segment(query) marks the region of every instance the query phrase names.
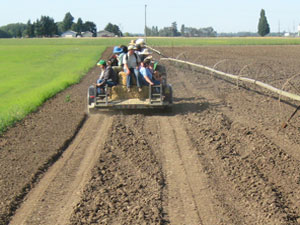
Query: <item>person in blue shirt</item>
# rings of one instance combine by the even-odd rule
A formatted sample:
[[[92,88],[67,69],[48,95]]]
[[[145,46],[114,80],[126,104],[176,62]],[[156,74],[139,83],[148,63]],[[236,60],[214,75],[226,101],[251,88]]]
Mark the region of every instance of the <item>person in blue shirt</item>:
[[[152,72],[149,67],[149,66],[151,62],[150,60],[144,60],[141,64],[141,66],[139,70],[141,77],[141,81],[142,85],[147,86],[150,84],[151,85],[159,85],[160,83],[159,81],[154,79]]]

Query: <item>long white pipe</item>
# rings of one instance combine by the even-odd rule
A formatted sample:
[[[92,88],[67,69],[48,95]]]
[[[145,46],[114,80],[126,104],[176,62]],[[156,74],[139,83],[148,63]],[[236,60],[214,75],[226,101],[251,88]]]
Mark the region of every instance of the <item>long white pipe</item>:
[[[182,63],[197,67],[203,69],[213,72],[220,75],[225,76],[230,78],[247,82],[260,86],[278,94],[282,96],[284,96],[294,100],[300,101],[300,96],[292,93],[287,92],[264,83],[253,79],[239,76],[230,74],[213,69],[209,67],[198,64],[193,63],[185,61],[172,58],[162,58],[159,60],[167,60]],[[153,50],[155,49],[150,48]]]

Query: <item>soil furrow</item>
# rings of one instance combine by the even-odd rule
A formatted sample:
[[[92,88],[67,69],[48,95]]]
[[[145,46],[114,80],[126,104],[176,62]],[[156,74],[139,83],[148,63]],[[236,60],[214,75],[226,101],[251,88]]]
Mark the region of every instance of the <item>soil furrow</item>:
[[[139,124],[143,124],[143,117],[116,115],[113,122],[114,127],[109,131],[111,135],[106,139],[106,143],[96,166],[93,171],[93,176],[89,183],[86,187],[82,199],[76,207],[70,222],[72,224],[89,224],[93,223],[100,224],[163,224],[167,221],[163,218],[162,199],[162,190],[164,182],[160,167],[151,147],[143,136],[144,134],[142,128]],[[135,123],[136,119],[140,119],[138,123]]]
[[[202,74],[191,72],[191,79],[183,79],[187,75],[185,70],[185,74],[181,73],[177,73],[177,80],[182,82],[185,95],[188,91],[190,95],[213,99],[210,103],[216,102],[220,106],[215,109],[224,113],[230,117],[234,122],[230,121],[227,117],[211,109],[207,115],[196,114],[192,117],[186,116],[188,131],[198,148],[202,163],[207,166],[208,173],[211,173],[211,179],[216,185],[214,190],[227,211],[227,216],[236,224],[273,224],[297,224],[297,219],[299,214],[298,201],[299,196],[298,189],[299,185],[298,178],[299,164],[297,147],[289,143],[288,148],[281,149],[273,142],[278,143],[277,138],[271,137],[271,140],[267,138],[273,134],[266,129],[261,129],[261,124],[237,110],[244,108],[235,108],[234,112],[238,114],[232,114],[232,105],[237,106],[234,102],[229,102],[230,99],[224,88],[229,85],[219,82],[214,84],[218,86],[218,91],[212,92],[203,89],[199,82],[200,80],[207,85],[209,82],[204,81],[212,78]],[[221,186],[227,186],[218,181],[224,174],[227,180],[228,187],[233,187],[234,193],[230,193],[226,194],[226,190]],[[204,127],[210,127],[199,133],[195,132],[193,127],[198,126],[201,130],[201,123],[205,123]],[[213,149],[209,151],[202,151],[201,149],[208,138],[209,140],[207,149]],[[213,119],[209,123],[209,117],[216,115],[217,120]],[[232,218],[232,213],[244,215],[239,219],[235,214]],[[220,95],[220,91],[223,91],[226,97]],[[265,131],[267,137],[259,132]],[[248,212],[244,211],[245,208],[249,208]],[[292,185],[287,186],[283,184],[288,183]],[[218,170],[227,171],[220,173]],[[175,70],[171,66],[170,71]],[[198,119],[204,116],[208,118]],[[289,141],[285,138],[285,144]],[[210,154],[215,151],[217,154]],[[219,143],[221,139],[224,143]],[[250,99],[254,99],[253,95]],[[235,203],[239,199],[239,203]]]
[[[96,147],[103,145],[109,126],[111,126],[111,119],[106,117],[97,115],[89,118],[79,133],[76,139],[64,153],[61,159],[57,161],[45,175],[39,183],[30,193],[27,197],[25,202],[18,211],[11,222],[11,224],[65,224],[68,222],[74,206],[80,200],[80,194],[85,184],[89,179],[90,175],[90,171],[93,167],[97,158],[99,157],[100,152],[96,151]],[[91,136],[95,137],[91,141]]]
[[[214,207],[214,201],[206,176],[203,172],[201,165],[198,160],[197,154],[195,150],[192,146],[189,138],[179,117],[163,118],[156,118],[159,122],[162,136],[161,137],[161,150],[166,160],[164,164],[166,173],[166,179],[168,194],[168,210],[171,224],[220,224],[220,217],[216,216],[217,213]]]
[[[89,118],[73,140],[86,108],[86,93],[88,86],[98,78],[99,68],[92,69],[82,81],[46,102],[44,106],[9,130],[0,139],[0,224],[6,225],[25,195],[32,187],[37,185],[27,197],[23,207],[30,205],[23,213],[24,217],[17,214],[11,223],[18,224],[99,224],[214,224],[222,225],[233,224],[300,225],[300,119],[299,112],[292,118],[285,130],[281,126],[295,109],[297,103],[284,99],[279,103],[277,96],[253,85],[247,85],[222,78],[215,77],[209,72],[173,63],[166,63],[168,82],[173,84],[174,104],[172,113],[161,112],[149,110],[139,111],[125,111],[96,115]],[[171,55],[218,69],[222,71],[257,79],[281,88],[288,78],[298,73],[300,66],[297,60],[300,56],[300,46],[230,46],[204,47],[159,48],[166,55]],[[38,185],[37,181],[49,166],[42,166],[49,162],[54,163],[65,149],[69,141],[74,140],[60,160],[52,166]],[[291,91],[300,85],[300,76],[285,87]],[[106,59],[112,54],[109,48],[102,57]],[[70,101],[66,102],[66,95],[70,96]]]

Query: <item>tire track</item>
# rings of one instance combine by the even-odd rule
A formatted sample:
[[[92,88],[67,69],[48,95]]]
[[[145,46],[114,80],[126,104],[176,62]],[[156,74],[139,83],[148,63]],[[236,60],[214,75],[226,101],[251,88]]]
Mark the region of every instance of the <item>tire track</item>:
[[[215,212],[213,204],[213,196],[207,183],[207,179],[198,160],[197,154],[191,145],[190,140],[179,118],[177,117],[168,118],[160,117],[149,118],[151,123],[157,121],[161,138],[161,148],[160,146],[162,156],[165,160],[163,166],[166,174],[165,174],[168,192],[168,204],[166,209],[171,224],[220,224],[220,221],[214,216]]]
[[[92,177],[90,181],[86,186],[81,199],[74,209],[74,212],[70,220],[70,224],[161,224],[167,224],[162,210],[162,191],[164,182],[161,168],[151,147],[145,138],[145,133],[143,129],[144,119],[143,115],[127,115],[125,116],[116,114],[113,122],[114,126],[109,131],[110,135],[106,139],[100,158],[92,171]]]
[[[76,138],[62,156],[48,171],[37,186],[30,192],[25,201],[13,218],[10,224],[13,225],[28,224],[32,225],[37,224],[67,224],[70,216],[76,203],[80,200],[80,195],[84,187],[90,176],[90,172],[97,160],[100,154],[97,147],[103,145],[106,138],[107,132],[112,123],[112,118],[106,116],[94,115],[88,119]]]

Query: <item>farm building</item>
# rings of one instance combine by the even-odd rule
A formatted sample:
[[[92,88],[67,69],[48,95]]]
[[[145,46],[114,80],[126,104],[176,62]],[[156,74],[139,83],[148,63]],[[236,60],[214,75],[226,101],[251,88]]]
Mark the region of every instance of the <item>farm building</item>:
[[[97,32],[97,37],[114,37],[117,36],[113,33],[109,32],[105,30],[104,30]]]
[[[300,23],[298,26],[298,36],[300,36]]]
[[[75,31],[69,30],[67,31],[63,33],[62,33],[61,37],[67,38],[71,38],[76,37],[76,33],[77,34]]]
[[[89,31],[85,31],[87,32],[82,32],[81,35],[81,37],[93,37],[93,33]]]

